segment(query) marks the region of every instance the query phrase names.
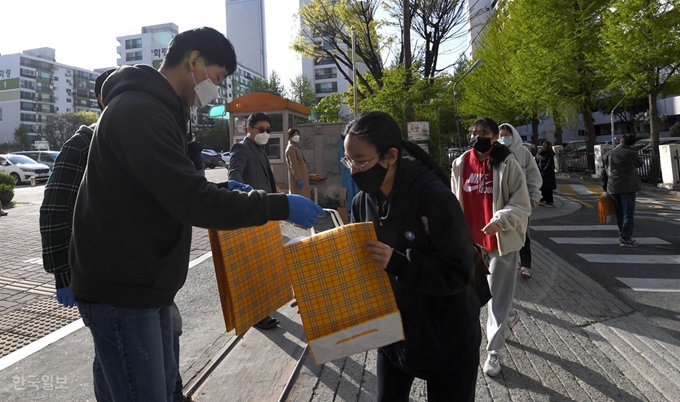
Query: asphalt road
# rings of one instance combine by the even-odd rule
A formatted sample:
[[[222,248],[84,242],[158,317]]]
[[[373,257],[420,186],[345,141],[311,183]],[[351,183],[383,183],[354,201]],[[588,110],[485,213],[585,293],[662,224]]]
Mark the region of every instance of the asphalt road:
[[[580,208],[567,216],[549,218],[532,223],[531,237],[586,274],[648,318],[653,323],[668,330],[672,335],[680,340],[680,197],[653,192],[644,191],[638,194],[633,237],[641,243],[640,247],[634,249],[619,247],[617,230],[614,222],[607,224],[608,229],[596,230],[597,220],[597,198],[603,190],[596,184],[573,180],[559,180],[558,192],[568,200],[579,203]]]

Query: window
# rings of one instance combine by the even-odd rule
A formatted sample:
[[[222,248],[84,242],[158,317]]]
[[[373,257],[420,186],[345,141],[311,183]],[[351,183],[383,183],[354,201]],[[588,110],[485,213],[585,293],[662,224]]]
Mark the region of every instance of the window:
[[[138,51],[134,52],[126,53],[126,61],[133,61],[142,60],[142,53],[141,51]]]
[[[284,149],[282,146],[283,140],[283,134],[278,134],[272,133],[268,142],[265,146],[265,152],[268,158],[271,162],[278,163],[282,163],[284,159],[283,153]],[[236,143],[242,141],[245,136],[242,134],[234,137]]]
[[[141,48],[142,46],[142,40],[141,38],[137,38],[135,39],[129,39],[125,41],[125,49],[134,49]]]
[[[334,68],[329,68],[315,69],[315,79],[322,79],[337,78],[337,72],[336,68],[332,67]]]
[[[337,92],[337,82],[328,82],[326,83],[316,83],[315,85],[316,93],[330,93]]]

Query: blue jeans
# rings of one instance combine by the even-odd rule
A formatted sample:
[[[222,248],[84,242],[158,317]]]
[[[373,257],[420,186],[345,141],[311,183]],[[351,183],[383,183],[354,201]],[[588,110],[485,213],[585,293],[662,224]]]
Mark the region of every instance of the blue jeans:
[[[94,371],[93,375],[105,377],[93,379],[97,386],[103,381],[108,385],[110,396],[115,400],[127,401],[172,402],[176,383],[178,370],[174,351],[173,332],[171,306],[149,309],[126,309],[104,304],[81,302],[77,304],[85,325],[89,328],[93,337],[96,357],[101,367],[101,372]]]
[[[634,216],[636,200],[636,193],[631,193],[611,194],[615,210],[616,219],[620,234],[620,238],[627,240],[631,239],[634,226]]]

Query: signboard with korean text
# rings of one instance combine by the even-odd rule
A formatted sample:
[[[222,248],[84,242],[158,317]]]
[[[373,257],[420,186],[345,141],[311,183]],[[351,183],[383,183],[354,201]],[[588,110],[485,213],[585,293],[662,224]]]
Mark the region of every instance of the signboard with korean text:
[[[408,139],[411,141],[425,141],[429,140],[429,135],[430,131],[429,126],[429,122],[408,122],[407,125]]]

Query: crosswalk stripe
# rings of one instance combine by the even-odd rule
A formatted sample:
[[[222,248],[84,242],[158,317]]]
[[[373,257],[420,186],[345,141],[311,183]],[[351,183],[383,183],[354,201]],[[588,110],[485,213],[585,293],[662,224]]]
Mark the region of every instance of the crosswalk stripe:
[[[532,225],[531,228],[532,230],[541,231],[599,231],[614,230],[618,231],[618,227],[615,225],[556,225],[536,226]]]
[[[603,191],[602,187],[594,184],[557,184],[558,190],[561,194],[570,196],[579,195],[586,195],[601,194]]]
[[[604,245],[618,245],[619,241],[617,237],[609,237],[605,238],[599,237],[550,237],[550,240],[558,244],[581,244]],[[672,243],[655,237],[636,237],[635,239],[639,244],[652,245],[667,245]]]
[[[680,279],[643,278],[636,278],[616,277],[616,279],[622,282],[635,291],[658,292],[680,292]]]
[[[642,264],[680,264],[680,255],[631,255],[609,254],[589,254],[577,253],[577,255],[589,262],[594,263]]]
[[[575,190],[577,194],[593,194],[593,192],[585,186],[584,185],[572,184],[571,187]]]

